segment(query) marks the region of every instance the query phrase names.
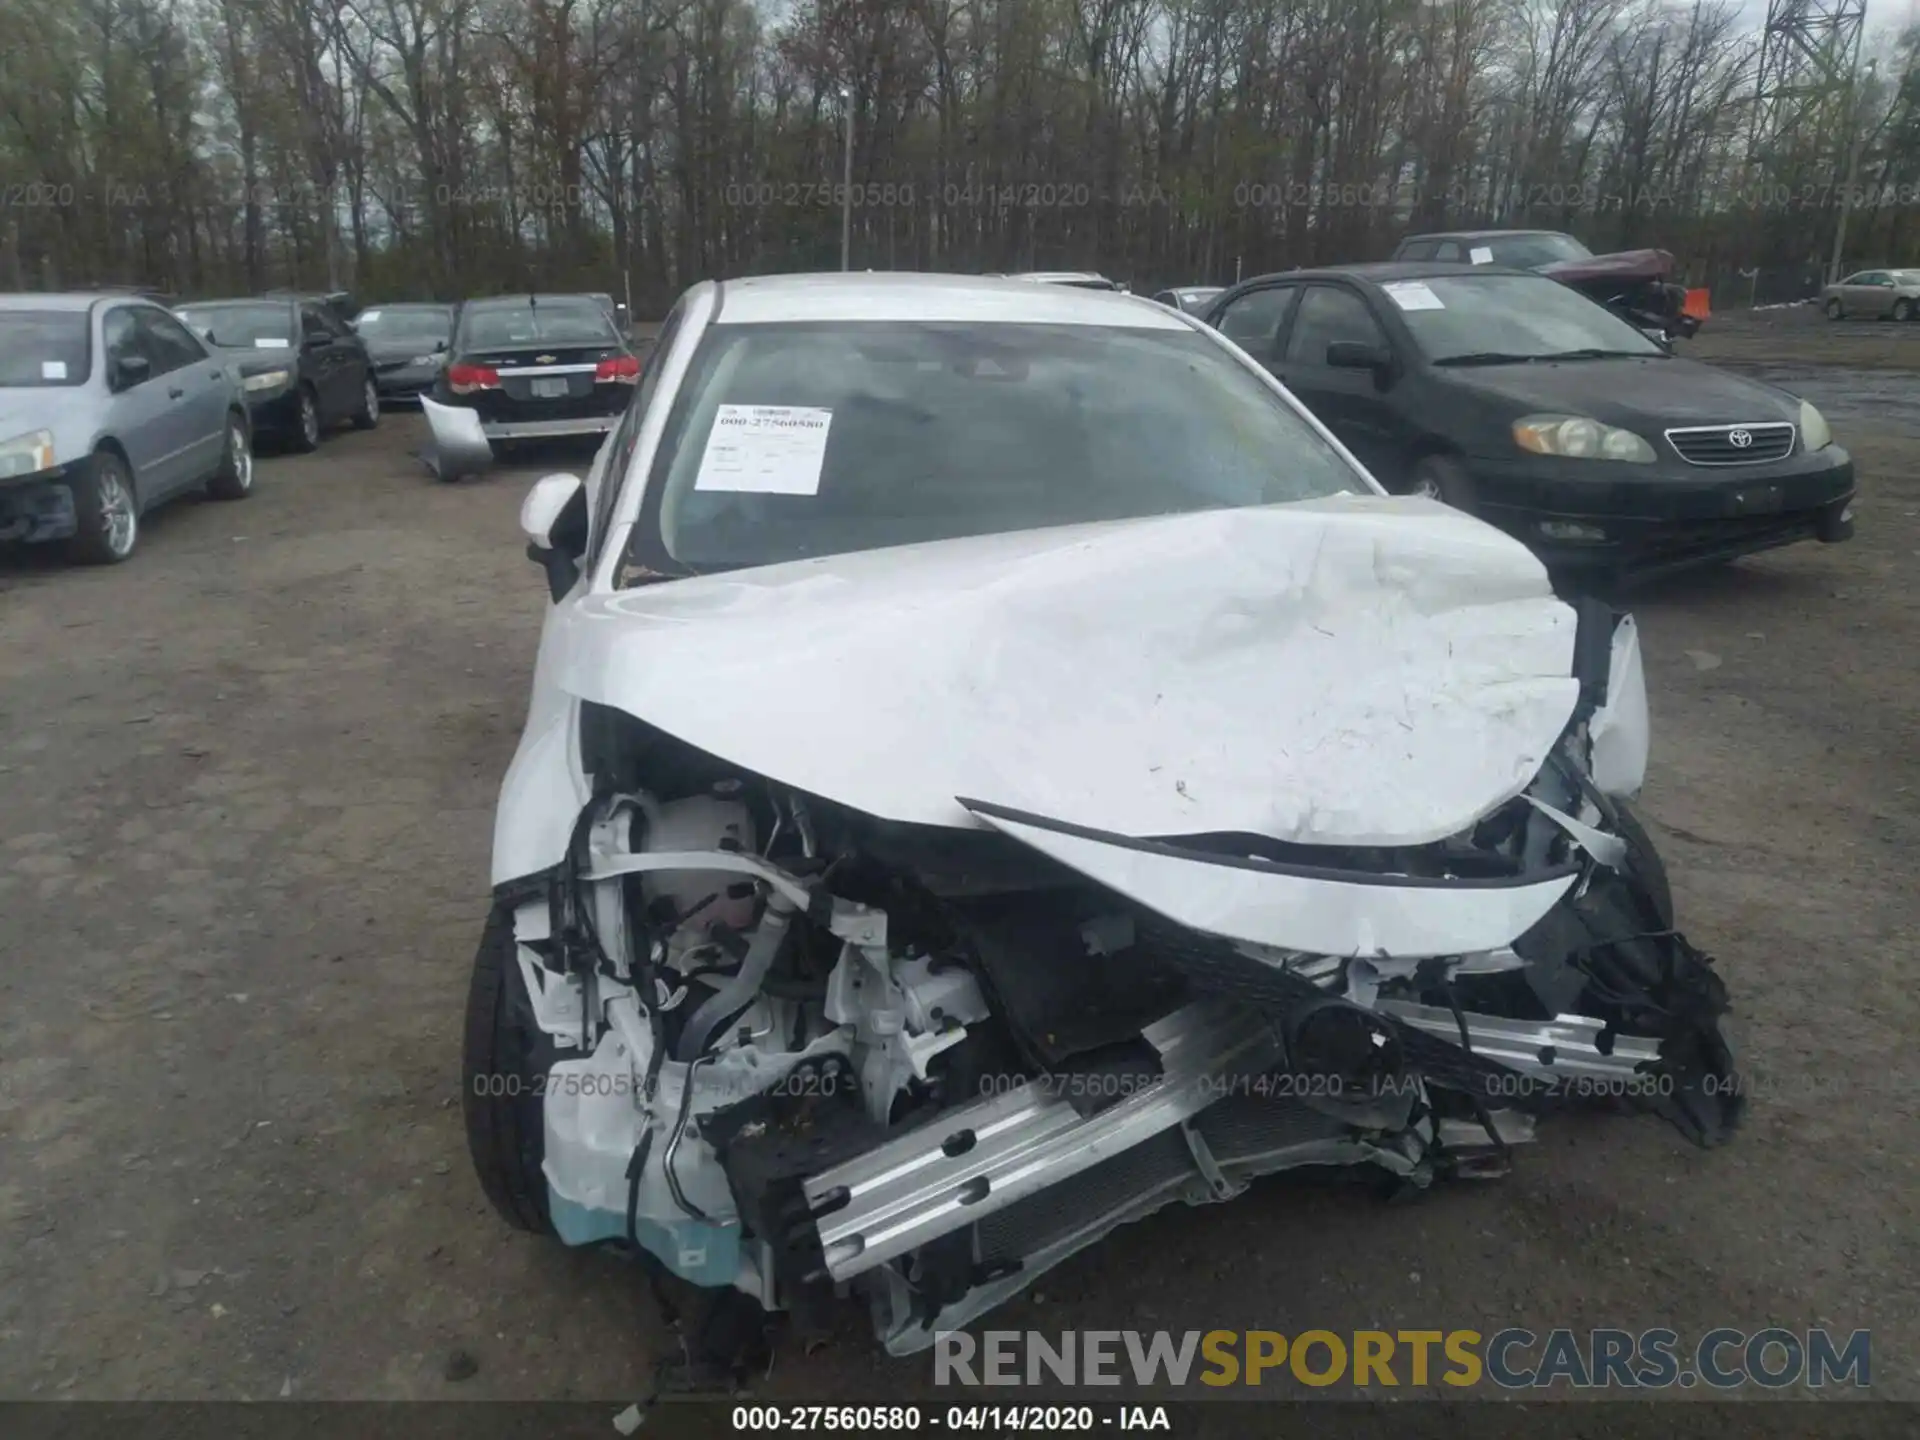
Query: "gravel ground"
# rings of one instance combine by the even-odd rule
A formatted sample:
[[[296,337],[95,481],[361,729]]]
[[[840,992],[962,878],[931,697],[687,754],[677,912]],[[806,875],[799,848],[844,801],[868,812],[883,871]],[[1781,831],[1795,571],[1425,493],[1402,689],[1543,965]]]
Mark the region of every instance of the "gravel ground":
[[[389,415],[376,433],[335,435],[316,456],[266,458],[245,505],[181,504],[150,518],[140,555],[114,570],[61,570],[35,555],[0,551],[0,946],[0,1398],[633,1398],[670,1342],[634,1266],[508,1233],[484,1204],[466,1163],[457,1092],[462,996],[485,905],[491,808],[524,708],[544,592],[515,531],[528,469],[442,488],[410,460],[419,418]],[[1657,747],[1644,807],[1672,868],[1682,923],[1725,967],[1758,1083],[1750,1125],[1729,1148],[1702,1153],[1654,1120],[1556,1121],[1501,1182],[1450,1187],[1403,1208],[1276,1178],[1227,1207],[1160,1213],[1057,1270],[1000,1322],[1021,1327],[1432,1329],[1667,1324],[1690,1338],[1716,1325],[1871,1328],[1876,1395],[1920,1399],[1916,1274],[1915,865],[1920,856],[1919,462],[1906,435],[1920,413],[1908,374],[1878,404],[1834,420],[1865,474],[1853,544],[1802,546],[1665,586],[1638,599],[1652,681]],[[1839,371],[1920,367],[1920,327],[1826,326],[1776,311],[1743,323],[1723,316],[1689,348],[1820,388]],[[766,1396],[874,1400],[927,1390],[927,1362],[884,1360],[856,1317],[824,1353],[782,1357]]]

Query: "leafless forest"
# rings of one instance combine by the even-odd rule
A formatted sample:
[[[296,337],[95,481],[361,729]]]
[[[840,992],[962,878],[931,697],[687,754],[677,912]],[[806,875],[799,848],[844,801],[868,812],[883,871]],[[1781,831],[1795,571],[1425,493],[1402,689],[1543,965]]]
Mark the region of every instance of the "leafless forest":
[[[642,316],[698,277],[838,265],[844,116],[852,107],[855,268],[1098,268],[1143,287],[1381,254],[1411,225],[1495,222],[1570,229],[1598,250],[1654,244],[1675,251],[1721,305],[1799,295],[1826,259],[1856,133],[1860,206],[1850,223],[1849,266],[1920,260],[1920,85],[1914,37],[1870,29],[1864,50],[1879,62],[1853,104],[1809,101],[1774,140],[1754,145],[1758,27],[1728,3],[1586,0],[808,0],[765,10],[745,0],[0,0],[0,286],[143,283],[185,294],[322,283],[391,299],[556,285],[631,292]]]

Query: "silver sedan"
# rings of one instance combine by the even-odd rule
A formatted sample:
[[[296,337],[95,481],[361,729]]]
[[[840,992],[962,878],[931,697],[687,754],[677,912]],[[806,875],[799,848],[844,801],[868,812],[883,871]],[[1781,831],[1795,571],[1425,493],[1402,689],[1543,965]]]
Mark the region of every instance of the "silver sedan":
[[[1825,313],[1830,320],[1860,317],[1908,321],[1920,316],[1920,270],[1881,269],[1857,272],[1825,288],[1823,298]]]
[[[141,515],[169,498],[203,487],[215,499],[238,500],[251,493],[253,461],[247,409],[238,376],[164,308],[126,294],[0,294],[0,541],[63,542],[71,560],[106,565],[127,559],[138,542]]]

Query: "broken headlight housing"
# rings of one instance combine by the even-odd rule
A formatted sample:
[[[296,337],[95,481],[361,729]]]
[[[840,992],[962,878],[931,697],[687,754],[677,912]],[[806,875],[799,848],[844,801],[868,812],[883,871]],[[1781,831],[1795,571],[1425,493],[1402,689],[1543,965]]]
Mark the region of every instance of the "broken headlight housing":
[[[55,437],[51,431],[43,429],[0,442],[0,479],[33,474],[55,468]]]
[[[1656,459],[1651,445],[1639,435],[1586,417],[1556,414],[1534,414],[1513,423],[1512,436],[1519,447],[1532,453],[1563,458],[1587,458],[1649,464]]]

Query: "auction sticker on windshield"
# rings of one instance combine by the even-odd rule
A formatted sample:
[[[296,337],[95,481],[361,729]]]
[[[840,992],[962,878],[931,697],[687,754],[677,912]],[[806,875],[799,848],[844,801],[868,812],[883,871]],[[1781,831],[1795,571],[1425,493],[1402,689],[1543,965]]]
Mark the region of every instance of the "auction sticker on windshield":
[[[1471,264],[1478,265],[1492,263],[1493,259],[1493,253],[1490,247],[1472,247],[1469,253]]]
[[[810,496],[819,492],[832,411],[822,407],[720,405],[694,485],[695,490]]]
[[[1443,302],[1425,283],[1415,281],[1387,282],[1382,287],[1401,309],[1407,311],[1445,309]]]
[[[68,378],[67,364],[63,361],[43,361],[40,366],[42,378],[46,380],[64,380]]]

